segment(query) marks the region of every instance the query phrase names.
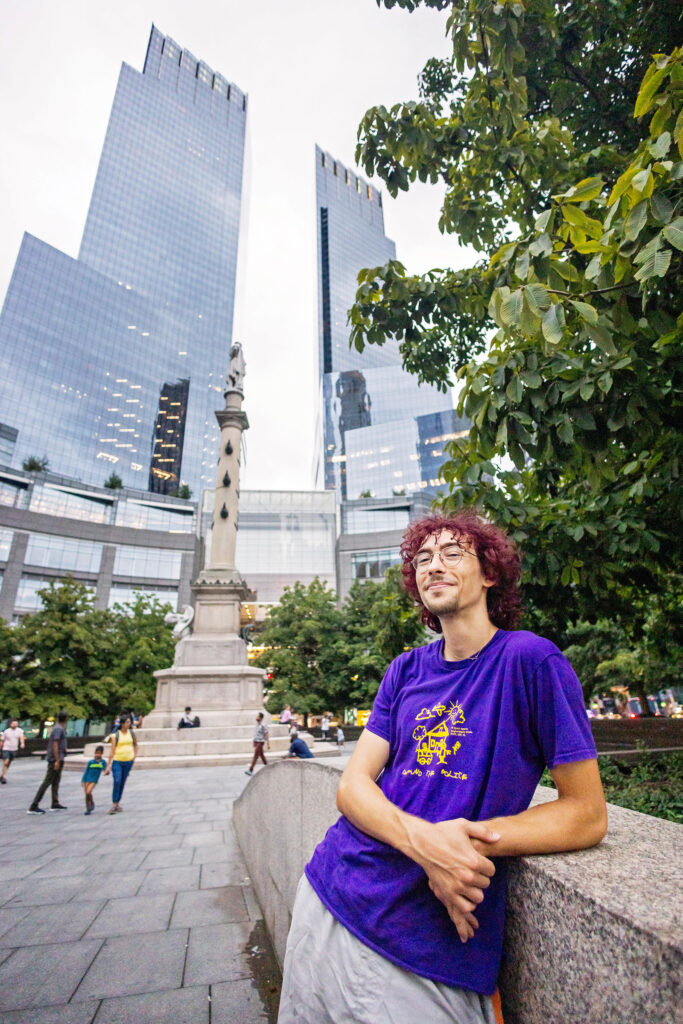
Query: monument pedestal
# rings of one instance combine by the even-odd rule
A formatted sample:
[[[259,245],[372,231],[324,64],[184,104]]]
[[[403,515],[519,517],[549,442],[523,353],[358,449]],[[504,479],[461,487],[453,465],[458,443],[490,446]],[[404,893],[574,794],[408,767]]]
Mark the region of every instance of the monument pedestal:
[[[240,606],[250,593],[235,565],[238,513],[241,440],[249,421],[242,409],[245,364],[240,345],[232,345],[224,409],[216,412],[221,434],[215,494],[210,562],[192,585],[194,616],[175,624],[178,631],[186,625],[188,632],[177,641],[173,667],[155,672],[157,689],[154,709],[145,717],[144,727],[137,731],[138,745],[136,768],[229,764],[249,764],[253,753],[253,738],[257,715],[263,708],[263,669],[249,666],[246,644],[240,635]],[[290,746],[288,726],[276,724],[270,727],[270,750],[266,756],[275,759],[285,756]],[[177,730],[177,726],[187,706],[202,722],[199,728]],[[311,748],[314,742],[310,734],[302,734]],[[85,749],[86,758],[92,756],[94,744]]]

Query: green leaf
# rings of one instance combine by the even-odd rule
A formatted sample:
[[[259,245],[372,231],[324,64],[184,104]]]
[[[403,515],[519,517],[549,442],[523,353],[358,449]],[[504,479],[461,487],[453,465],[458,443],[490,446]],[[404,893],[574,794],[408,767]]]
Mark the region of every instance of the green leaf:
[[[655,159],[664,159],[668,153],[671,143],[671,135],[667,130],[657,137],[657,139],[650,143],[648,147],[651,154]]]
[[[613,342],[611,333],[602,325],[598,323],[596,324],[586,324],[586,332],[589,336],[603,352],[611,356],[616,355],[617,350]]]
[[[671,245],[680,251],[683,251],[683,217],[677,217],[674,221],[668,224],[663,228],[661,233]]]
[[[638,118],[644,115],[651,107],[653,102],[654,96],[667,73],[667,68],[658,69],[654,63],[650,65],[647,71],[638,94],[634,110],[634,117]]]
[[[581,385],[580,391],[580,395],[583,400],[586,401],[590,400],[594,392],[595,388],[594,384],[591,382],[586,382]]]
[[[624,224],[624,234],[627,239],[635,241],[647,222],[648,205],[647,200],[641,200],[630,212]]]
[[[599,196],[603,187],[603,178],[596,176],[583,179],[563,194],[552,198],[559,200],[563,200],[571,202],[581,202],[593,200]]]
[[[591,305],[582,301],[572,299],[570,301],[581,317],[584,321],[592,325],[598,324],[598,314],[594,306]]]
[[[562,339],[563,327],[558,314],[559,304],[552,304],[542,318],[542,332],[545,339],[550,345],[558,345]]]
[[[574,439],[574,433],[572,425],[569,419],[564,419],[558,427],[557,432],[559,438],[566,444],[571,444]]]
[[[506,388],[506,395],[513,403],[518,404],[521,402],[523,395],[523,386],[519,376],[513,375]]]
[[[524,289],[524,294],[530,309],[535,315],[540,318],[545,310],[549,309],[551,301],[550,297],[546,288],[539,284],[529,284]]]
[[[503,302],[499,313],[504,324],[508,326],[519,326],[522,309],[522,292],[518,289],[510,294]]]
[[[642,264],[634,276],[637,281],[644,281],[654,277],[664,277],[668,270],[672,254],[671,250],[660,250],[651,254],[649,258]]]
[[[599,221],[588,217],[584,211],[578,208],[571,206],[563,206],[562,211],[563,219],[573,226],[577,227],[593,238],[598,239],[603,235],[604,231],[603,224]]]
[[[650,207],[653,219],[661,223],[666,224],[670,221],[673,214],[673,206],[669,199],[662,193],[655,193],[650,198]],[[680,219],[683,223],[683,218]]]

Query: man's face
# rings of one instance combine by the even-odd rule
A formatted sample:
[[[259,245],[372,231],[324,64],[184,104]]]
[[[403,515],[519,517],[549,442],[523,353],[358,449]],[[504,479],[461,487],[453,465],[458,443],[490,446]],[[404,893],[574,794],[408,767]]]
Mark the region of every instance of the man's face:
[[[16,720],[11,720],[10,724],[10,728],[15,730],[18,726],[18,721]]]
[[[421,599],[427,609],[440,620],[479,607],[486,608],[486,590],[495,582],[486,580],[482,573],[479,561],[466,537],[454,537],[449,530],[443,530],[437,535],[430,535],[422,544],[418,553],[429,553],[433,557],[428,565],[416,568],[416,582]],[[465,552],[455,566],[446,567],[436,553],[451,552],[455,549]]]

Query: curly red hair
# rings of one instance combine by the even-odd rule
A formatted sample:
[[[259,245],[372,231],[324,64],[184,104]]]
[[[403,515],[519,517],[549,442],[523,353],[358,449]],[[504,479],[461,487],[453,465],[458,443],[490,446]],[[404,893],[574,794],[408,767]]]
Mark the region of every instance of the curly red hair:
[[[401,543],[402,570],[404,585],[409,593],[421,608],[421,617],[424,624],[439,634],[442,630],[439,620],[429,612],[422,602],[416,582],[416,575],[412,560],[429,536],[437,535],[443,530],[447,530],[457,539],[465,539],[474,551],[480,563],[482,572],[486,579],[496,581],[487,591],[487,610],[492,623],[500,628],[508,629],[516,627],[522,612],[519,585],[521,570],[521,559],[516,545],[499,527],[485,521],[472,510],[463,510],[449,517],[435,515],[416,520],[408,526]]]

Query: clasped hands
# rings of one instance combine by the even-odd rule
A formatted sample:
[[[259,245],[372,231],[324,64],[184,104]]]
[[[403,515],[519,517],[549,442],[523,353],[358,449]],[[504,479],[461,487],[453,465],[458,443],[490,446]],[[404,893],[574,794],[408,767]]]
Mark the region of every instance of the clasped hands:
[[[460,818],[430,824],[422,838],[419,862],[427,874],[431,890],[444,905],[463,943],[473,936],[478,924],[475,914],[476,906],[484,900],[484,892],[495,872],[495,867],[492,861],[476,850],[473,841],[484,843],[494,843],[501,837],[482,823]]]

